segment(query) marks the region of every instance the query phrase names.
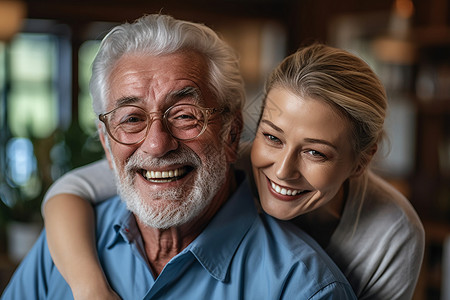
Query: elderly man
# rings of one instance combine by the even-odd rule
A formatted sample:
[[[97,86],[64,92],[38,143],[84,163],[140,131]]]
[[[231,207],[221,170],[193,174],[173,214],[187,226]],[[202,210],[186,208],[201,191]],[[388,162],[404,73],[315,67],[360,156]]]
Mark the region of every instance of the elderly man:
[[[110,284],[121,298],[126,299],[355,299],[351,287],[335,265],[309,237],[289,224],[258,213],[254,205],[248,184],[243,175],[233,171],[242,124],[241,110],[244,93],[237,60],[229,47],[210,29],[202,25],[181,21],[162,15],[149,15],[132,24],[124,24],[113,29],[105,38],[94,62],[91,89],[94,108],[100,119],[99,134],[109,162],[115,173],[120,196],[96,206],[97,247],[99,259]],[[20,266],[3,295],[3,299],[72,299],[71,290],[53,263],[43,233],[37,243]]]

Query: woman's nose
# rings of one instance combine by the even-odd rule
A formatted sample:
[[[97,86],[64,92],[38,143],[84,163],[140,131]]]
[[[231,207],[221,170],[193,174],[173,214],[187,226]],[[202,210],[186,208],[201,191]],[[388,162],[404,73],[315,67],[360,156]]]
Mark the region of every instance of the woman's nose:
[[[276,170],[275,173],[278,179],[283,180],[293,180],[301,178],[300,165],[300,161],[301,159],[297,151],[286,151],[279,156],[275,165]]]

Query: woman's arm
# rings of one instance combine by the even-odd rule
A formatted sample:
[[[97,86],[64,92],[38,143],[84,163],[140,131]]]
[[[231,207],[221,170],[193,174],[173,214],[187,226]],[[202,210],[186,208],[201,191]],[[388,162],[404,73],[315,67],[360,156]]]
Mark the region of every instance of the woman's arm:
[[[109,168],[106,161],[101,161],[68,173],[52,185],[47,194],[43,206],[43,210],[49,249],[56,266],[71,288],[75,299],[120,299],[109,286],[98,259],[95,244],[94,222],[95,218],[91,202],[97,202],[108,198],[116,193],[112,172]]]
[[[95,245],[94,221],[95,219],[93,209],[90,203],[83,199],[73,194],[58,194],[47,201],[44,208],[45,214],[45,224],[47,235],[49,249],[56,266],[71,288],[75,299],[119,299],[111,289],[101,268],[97,255]]]
[[[60,194],[71,194],[76,195],[83,199],[93,203],[97,203],[116,195],[117,191],[116,185],[115,185],[113,172],[110,168],[107,159],[103,159],[98,161],[70,171],[54,182],[45,195],[42,205],[42,213],[45,218],[45,213],[44,208],[49,199]]]

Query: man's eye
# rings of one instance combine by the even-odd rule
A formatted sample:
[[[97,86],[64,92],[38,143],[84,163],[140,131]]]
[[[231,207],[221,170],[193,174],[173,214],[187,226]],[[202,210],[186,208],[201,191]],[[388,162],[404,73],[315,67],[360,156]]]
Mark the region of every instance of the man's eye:
[[[125,122],[130,123],[138,122],[140,120],[136,117],[130,117],[126,119]]]
[[[128,124],[132,124],[136,123],[145,122],[145,117],[143,117],[139,115],[129,115],[127,116],[123,116],[118,123],[119,124],[123,124],[121,125]]]
[[[178,115],[174,117],[174,119],[183,120],[189,120],[196,119],[194,115],[190,114],[178,114]]]

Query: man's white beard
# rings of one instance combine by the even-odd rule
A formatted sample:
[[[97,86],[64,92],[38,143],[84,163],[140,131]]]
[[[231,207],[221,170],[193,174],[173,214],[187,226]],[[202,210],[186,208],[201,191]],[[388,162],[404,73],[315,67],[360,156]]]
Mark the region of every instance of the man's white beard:
[[[133,154],[125,166],[124,175],[120,176],[114,161],[114,171],[118,187],[118,191],[122,199],[126,204],[128,209],[144,224],[150,227],[161,229],[165,229],[185,224],[192,220],[202,212],[211,202],[216,194],[225,182],[227,165],[224,147],[219,146],[220,150],[216,149],[212,149],[207,154],[204,162],[189,148],[181,146],[177,151],[171,153],[165,157],[156,159],[152,159],[147,156],[137,153]],[[174,165],[175,164],[193,166],[197,173],[193,186],[184,185],[155,192],[141,197],[134,186],[134,179],[137,175],[136,170],[139,169],[151,170],[157,168]],[[160,201],[155,199],[166,199]]]

